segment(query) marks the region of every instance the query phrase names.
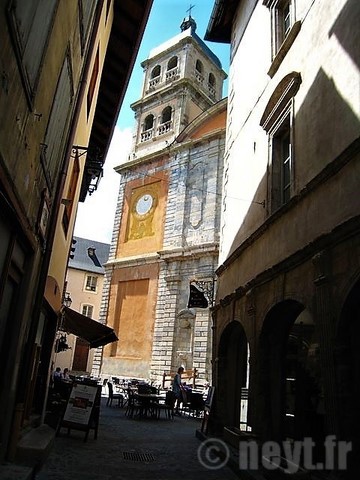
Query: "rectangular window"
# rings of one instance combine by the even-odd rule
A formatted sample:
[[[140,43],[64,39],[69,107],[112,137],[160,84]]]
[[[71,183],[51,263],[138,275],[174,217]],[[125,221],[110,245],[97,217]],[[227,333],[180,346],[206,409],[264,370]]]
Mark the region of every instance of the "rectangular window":
[[[90,30],[91,21],[94,15],[94,11],[97,2],[95,2],[92,0],[78,0],[79,23],[80,29],[80,39],[82,54],[84,54],[87,43],[90,35],[91,29]]]
[[[93,306],[91,305],[83,305],[82,308],[82,314],[90,318],[92,318],[93,314]]]
[[[291,116],[289,110],[284,118],[277,126],[277,128],[270,133],[271,151],[271,210],[274,211],[289,201],[291,197],[291,190],[293,163],[291,139]]]
[[[290,133],[290,129],[287,129],[283,135],[281,139],[281,170],[282,168],[281,177],[281,200],[283,204],[289,201],[290,197],[290,189],[291,167],[291,154]]]
[[[289,34],[295,21],[294,16],[294,0],[264,0],[263,3],[270,9],[271,17],[272,46],[272,57],[274,58],[285,40]]]
[[[96,292],[97,288],[97,277],[95,276],[89,275],[86,277],[86,281],[85,290],[90,291]]]
[[[279,12],[281,17],[282,27],[282,33],[283,39],[285,39],[289,32],[291,27],[291,18],[290,13],[291,15],[290,7],[290,3],[291,2],[287,1],[281,11]]]
[[[75,195],[79,177],[80,173],[80,169],[78,156],[76,153],[74,160],[70,183],[66,197],[64,200],[65,207],[63,215],[62,223],[65,234],[67,234],[69,224],[74,205]]]
[[[73,87],[71,69],[71,63],[69,55],[66,55],[60,74],[54,98],[48,123],[41,158],[42,165],[45,171],[45,175],[48,181],[48,187],[51,192],[59,170],[64,151],[65,143],[67,135],[67,129],[69,122],[73,96]]]
[[[35,0],[19,1],[11,0],[8,7],[8,14],[10,30],[14,40],[15,50],[19,66],[24,82],[25,89],[30,103],[34,95],[47,40],[50,30],[57,5],[57,0]]]
[[[87,116],[89,117],[92,102],[94,94],[97,79],[99,71],[99,48],[98,48],[95,59],[91,77],[88,90],[87,97]]]

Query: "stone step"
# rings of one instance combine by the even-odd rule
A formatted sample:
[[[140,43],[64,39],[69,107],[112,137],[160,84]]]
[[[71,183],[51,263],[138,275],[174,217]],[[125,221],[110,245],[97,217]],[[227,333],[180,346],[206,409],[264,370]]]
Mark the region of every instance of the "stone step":
[[[18,442],[15,460],[17,464],[39,468],[43,464],[50,452],[54,442],[55,434],[55,430],[45,424],[42,425],[27,432]]]
[[[1,480],[29,480],[33,479],[33,468],[27,466],[12,464],[7,465],[0,465],[0,476]]]

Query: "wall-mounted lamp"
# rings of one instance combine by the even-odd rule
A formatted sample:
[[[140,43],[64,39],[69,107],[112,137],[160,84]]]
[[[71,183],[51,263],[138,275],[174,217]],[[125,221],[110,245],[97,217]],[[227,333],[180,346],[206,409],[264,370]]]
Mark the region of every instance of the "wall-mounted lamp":
[[[71,304],[72,304],[72,300],[70,296],[69,292],[66,292],[64,296],[63,303],[64,306],[70,308]]]
[[[86,195],[86,191],[90,195],[97,190],[100,180],[103,175],[103,163],[104,165],[103,153],[100,148],[95,145],[93,145],[86,147],[74,145],[72,151],[76,158],[86,154],[86,160],[85,164],[82,184],[79,201],[84,202]]]

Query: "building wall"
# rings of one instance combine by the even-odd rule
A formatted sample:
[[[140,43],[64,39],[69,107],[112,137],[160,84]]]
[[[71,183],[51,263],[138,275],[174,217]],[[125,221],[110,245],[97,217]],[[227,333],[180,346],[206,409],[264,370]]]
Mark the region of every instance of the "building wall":
[[[203,121],[193,127],[195,140],[191,140],[192,132],[166,155],[161,155],[133,166],[123,168],[116,215],[112,249],[106,268],[104,287],[104,307],[102,312],[107,311],[107,324],[113,328],[119,337],[119,343],[104,347],[101,369],[101,376],[115,375],[127,377],[150,378],[161,383],[164,370],[173,370],[182,364],[188,369],[197,368],[200,382],[211,379],[210,357],[211,353],[211,325],[209,309],[188,312],[189,281],[196,279],[212,282],[217,262],[220,219],[220,203],[222,175],[222,159],[225,146],[224,129],[226,100],[217,107],[213,106],[213,113],[203,114]],[[141,234],[137,239],[128,239],[129,220],[134,214],[134,207],[130,206],[138,200],[137,189],[140,184],[141,194],[147,192],[154,193],[153,186],[160,183],[164,196],[155,204],[163,221],[158,227]],[[198,128],[206,134],[206,139],[198,138]],[[149,219],[155,224],[156,212]],[[154,244],[159,238],[162,242]]]
[[[91,305],[93,308],[93,313],[91,319],[98,320],[100,315],[100,311],[103,288],[103,275],[88,271],[84,271],[73,268],[68,268],[66,280],[66,291],[69,293],[72,300],[71,309],[81,313],[84,305]],[[59,367],[62,369],[67,368],[72,371],[77,336],[70,334],[67,337],[67,343],[71,349],[59,353],[55,353],[54,360],[54,368]],[[96,291],[93,292],[86,289],[86,280],[89,275],[97,277],[97,286]],[[90,374],[92,370],[95,349],[90,349],[88,358],[86,372],[80,372]]]
[[[359,209],[355,201],[359,173],[359,127],[360,123],[359,82],[359,33],[355,26],[360,14],[359,3],[350,0],[333,3],[301,0],[292,2],[294,9],[293,28],[275,58],[271,58],[271,11],[266,2],[239,2],[233,24],[227,132],[224,172],[224,191],[216,304],[214,312],[214,373],[217,397],[213,423],[214,430],[222,431],[223,427],[248,428],[262,440],[311,437],[319,445],[329,433],[354,439],[354,453],[349,462],[354,467],[359,446],[351,424],[357,417],[358,355],[350,339],[355,333],[359,312],[353,301],[359,282]],[[282,205],[275,205],[276,122],[284,118],[289,110],[291,123],[290,146],[291,157],[290,196]],[[240,424],[240,406],[243,399],[243,389],[249,389],[245,424]],[[350,303],[353,314],[347,313]]]
[[[104,347],[103,361],[101,369],[102,375],[111,374],[139,378],[148,378],[153,339],[154,317],[157,295],[157,288],[158,264],[152,260],[145,265],[141,262],[130,260],[116,265],[112,276],[109,294],[108,326],[113,327],[120,341]]]
[[[301,76],[301,85],[294,99],[295,134],[294,141],[296,177],[294,182],[292,196],[299,195],[308,183],[345,150],[348,145],[358,137],[359,106],[358,67],[354,47],[344,48],[340,44],[357,45],[357,35],[354,31],[352,41],[346,38],[351,34],[341,29],[339,13],[346,2],[332,6],[321,25],[316,25],[317,19],[325,15],[326,3],[296,2],[296,16],[302,22],[300,32],[272,78],[267,75],[271,62],[271,34],[268,8],[263,5],[257,5],[240,43],[233,48],[229,87],[229,110],[227,142],[228,146],[225,171],[226,181],[226,210],[223,215],[223,235],[220,256],[221,264],[239,244],[259,227],[271,215],[268,188],[269,165],[268,152],[268,137],[259,124],[270,97],[281,80],[292,71],[299,72]],[[320,226],[315,212],[308,212],[306,221],[310,228],[303,229],[299,226],[285,233],[288,247],[295,246],[299,233],[309,237],[301,239],[303,243],[331,229],[331,217],[322,217]],[[331,212],[339,212],[352,207],[343,199],[338,206],[331,206]],[[258,31],[262,32],[263,43],[269,47],[263,49],[263,44],[257,48]],[[241,200],[237,200],[239,188],[238,179],[242,179],[241,186]],[[335,111],[338,121],[331,123]],[[251,202],[264,202],[266,207]],[[331,201],[331,197],[324,198],[323,202]],[[295,236],[288,241],[288,234]],[[285,242],[279,242],[280,250]],[[242,11],[240,5],[238,18]],[[242,152],[239,159],[237,152]],[[304,212],[299,217],[304,218]]]
[[[2,258],[8,258],[2,266],[1,307],[1,332],[6,333],[6,345],[0,339],[1,357],[6,383],[0,389],[1,418],[0,458],[13,457],[20,425],[27,426],[31,411],[41,412],[43,395],[38,401],[33,401],[39,365],[44,345],[44,333],[48,325],[44,314],[40,312],[49,258],[52,246],[54,225],[59,206],[59,193],[63,186],[63,175],[66,168],[65,153],[67,148],[86,56],[80,54],[80,34],[77,2],[48,2],[39,9],[36,1],[29,6],[29,17],[23,16],[25,2],[2,2],[0,17],[0,26],[2,33],[2,48],[0,62],[3,78],[0,97],[0,152],[2,232]],[[52,277],[52,300],[58,307],[60,294],[57,284]],[[15,284],[10,258],[13,264],[18,269]],[[53,134],[57,124],[57,135]],[[14,416],[15,406],[18,413]]]

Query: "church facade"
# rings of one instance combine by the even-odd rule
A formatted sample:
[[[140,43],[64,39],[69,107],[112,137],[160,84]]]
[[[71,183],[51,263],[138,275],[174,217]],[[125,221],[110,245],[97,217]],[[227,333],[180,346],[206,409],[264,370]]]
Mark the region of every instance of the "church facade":
[[[211,306],[215,271],[217,267],[226,118],[226,99],[221,99],[223,82],[226,76],[218,59],[197,35],[195,21],[190,17],[181,24],[181,33],[151,51],[148,59],[142,63],[145,73],[142,97],[132,105],[135,115],[135,122],[132,151],[127,162],[116,168],[121,178],[111,249],[105,275],[102,319],[116,331],[119,341],[105,347],[94,364],[103,377],[112,376],[149,379],[161,383],[164,372],[172,372],[182,365],[187,370],[195,371],[199,381],[211,381]],[[188,308],[190,283],[205,291],[208,308]]]

